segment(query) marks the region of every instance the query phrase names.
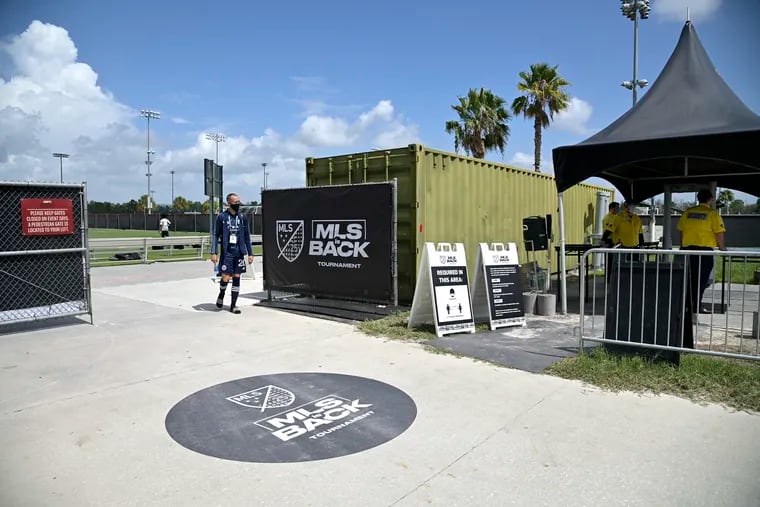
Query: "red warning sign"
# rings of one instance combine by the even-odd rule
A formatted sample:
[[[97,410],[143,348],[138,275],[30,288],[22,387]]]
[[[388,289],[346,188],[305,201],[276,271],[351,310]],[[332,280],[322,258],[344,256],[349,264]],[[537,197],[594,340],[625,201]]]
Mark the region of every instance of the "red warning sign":
[[[21,199],[21,208],[22,230],[24,236],[55,235],[69,235],[74,233],[73,208],[73,203],[71,199],[28,199]]]

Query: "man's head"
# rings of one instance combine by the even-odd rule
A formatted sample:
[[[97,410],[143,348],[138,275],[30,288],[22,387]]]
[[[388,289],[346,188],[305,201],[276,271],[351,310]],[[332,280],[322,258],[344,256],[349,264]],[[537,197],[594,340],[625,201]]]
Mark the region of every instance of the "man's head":
[[[236,193],[231,193],[227,195],[227,203],[230,209],[231,210],[236,213],[239,210],[241,202],[239,197]]]
[[[608,207],[609,212],[615,214],[619,211],[620,207],[620,204],[617,202],[611,202]]]
[[[713,198],[712,192],[708,189],[703,189],[698,191],[697,195],[697,199],[700,204],[706,204],[710,205],[711,202]]]

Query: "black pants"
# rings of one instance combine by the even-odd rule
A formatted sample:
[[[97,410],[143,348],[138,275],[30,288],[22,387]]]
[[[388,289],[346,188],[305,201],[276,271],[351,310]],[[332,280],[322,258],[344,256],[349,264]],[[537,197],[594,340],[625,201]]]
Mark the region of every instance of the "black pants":
[[[709,277],[714,265],[714,256],[686,256],[688,260],[689,279],[687,285],[687,308],[693,313],[698,313],[701,306],[702,298],[708,283]],[[680,248],[684,250],[713,251],[713,248],[709,247],[695,246],[691,245]]]

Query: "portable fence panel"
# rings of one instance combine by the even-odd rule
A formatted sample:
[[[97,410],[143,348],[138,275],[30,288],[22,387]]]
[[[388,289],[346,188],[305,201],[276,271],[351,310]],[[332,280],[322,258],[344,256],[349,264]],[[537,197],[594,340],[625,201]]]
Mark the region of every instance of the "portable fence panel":
[[[583,257],[604,253],[606,260],[606,272],[599,276],[591,276],[589,302],[580,307],[580,346],[586,341],[603,343],[610,346],[652,349],[672,353],[688,352],[729,357],[760,360],[760,276],[755,274],[760,266],[760,251],[742,251],[682,250],[597,248],[586,252]],[[588,274],[581,263],[581,280]],[[581,283],[581,302],[585,295],[585,286]]]
[[[0,182],[0,279],[3,289],[0,293],[0,324],[91,313],[87,250],[85,189],[84,185],[69,185],[5,182]]]

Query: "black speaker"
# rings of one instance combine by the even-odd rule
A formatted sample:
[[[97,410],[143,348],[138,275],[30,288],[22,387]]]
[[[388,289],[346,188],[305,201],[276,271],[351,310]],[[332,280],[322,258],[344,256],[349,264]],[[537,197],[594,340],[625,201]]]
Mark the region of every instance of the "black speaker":
[[[526,250],[530,251],[547,250],[548,246],[547,225],[545,217],[535,216],[523,218],[523,237],[525,244]]]

